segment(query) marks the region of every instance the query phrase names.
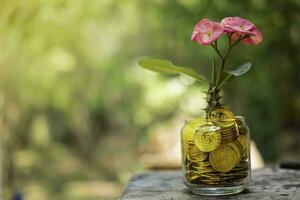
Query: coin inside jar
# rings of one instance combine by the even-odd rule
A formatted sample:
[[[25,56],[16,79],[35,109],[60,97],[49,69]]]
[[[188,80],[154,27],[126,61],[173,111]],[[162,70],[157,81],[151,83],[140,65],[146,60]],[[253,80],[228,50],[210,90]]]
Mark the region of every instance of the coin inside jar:
[[[235,140],[227,144],[230,146],[238,153],[238,158],[236,163],[235,166],[239,163],[243,155],[243,147],[238,140]]]
[[[206,152],[210,152],[218,148],[221,142],[221,135],[219,131],[220,129],[220,127],[214,126],[208,124],[200,126],[197,130],[194,136],[194,143],[201,151]]]
[[[243,147],[243,151],[242,154],[243,158],[247,158],[248,148],[248,139],[247,135],[239,135],[237,139],[242,146]]]
[[[185,150],[190,153],[187,156],[189,160],[195,162],[199,162],[205,160],[207,157],[208,156],[207,153],[201,151],[194,145],[190,145],[190,147]]]
[[[194,135],[197,128],[202,125],[208,122],[206,121],[208,120],[201,118],[197,118],[193,119],[187,120],[185,125],[182,130],[184,139],[185,142],[189,142],[193,143],[194,139]]]
[[[229,145],[221,145],[219,148],[211,152],[210,151],[209,160],[210,162],[212,167],[216,170],[220,172],[227,172],[233,169],[238,162],[239,158],[239,154]]]
[[[233,112],[229,109],[225,107],[217,107],[209,111],[208,115],[208,119],[215,122],[224,121],[228,119],[235,119],[235,116]]]

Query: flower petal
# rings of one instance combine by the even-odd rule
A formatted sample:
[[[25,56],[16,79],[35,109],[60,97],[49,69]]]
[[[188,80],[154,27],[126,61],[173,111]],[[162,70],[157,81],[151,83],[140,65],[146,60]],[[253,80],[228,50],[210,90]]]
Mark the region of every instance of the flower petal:
[[[201,45],[208,45],[215,41],[216,40],[222,35],[223,31],[223,25],[222,25],[219,23],[212,21],[208,19],[201,19],[196,25],[192,34],[191,40],[198,42]]]
[[[263,40],[263,36],[261,32],[261,31],[256,28],[254,28],[256,29],[252,31],[256,33],[254,34],[249,37],[242,40],[241,41],[242,43],[252,45],[256,45],[262,42]]]
[[[221,23],[225,28],[223,29],[227,32],[232,32],[237,31],[239,32],[251,34],[251,31],[250,31],[255,25],[251,22],[248,20],[244,19],[240,17],[225,17],[221,22]]]
[[[192,34],[191,40],[195,41],[197,40],[197,36],[201,33],[204,33],[210,31],[208,30],[212,30],[213,24],[211,23],[213,22],[208,19],[204,19],[200,20],[195,26]]]

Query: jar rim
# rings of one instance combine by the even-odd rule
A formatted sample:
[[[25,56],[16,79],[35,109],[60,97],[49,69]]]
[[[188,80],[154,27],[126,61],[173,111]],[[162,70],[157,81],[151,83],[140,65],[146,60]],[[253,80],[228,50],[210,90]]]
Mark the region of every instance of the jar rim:
[[[194,118],[189,118],[185,119],[185,123],[191,122],[191,121],[199,119],[197,120],[207,120],[207,118],[205,117],[192,117]],[[240,115],[235,115],[235,119],[242,120],[244,121],[245,119],[245,117]]]

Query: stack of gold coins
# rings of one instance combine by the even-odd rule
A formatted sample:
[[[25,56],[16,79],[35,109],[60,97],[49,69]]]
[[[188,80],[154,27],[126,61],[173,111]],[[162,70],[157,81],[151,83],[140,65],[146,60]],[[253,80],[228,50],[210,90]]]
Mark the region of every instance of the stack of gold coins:
[[[205,119],[196,119],[192,120],[188,120],[185,126],[182,131],[183,133],[183,158],[185,166],[186,176],[189,182],[193,183],[197,183],[201,182],[202,175],[204,172],[213,171],[208,160],[208,152],[211,151],[219,146],[221,137],[219,132],[217,132],[220,128],[213,126],[213,124],[209,122]]]
[[[190,153],[187,156],[188,160],[192,161],[193,162],[199,162],[203,161],[207,158],[208,154],[199,150],[195,145],[190,145],[185,148],[187,148],[186,151]]]
[[[242,180],[248,176],[248,165],[247,161],[248,155],[248,142],[247,131],[243,134],[239,134],[240,127],[244,127],[242,120],[238,118],[236,119],[233,113],[227,108],[223,107],[219,107],[209,111],[207,119],[199,118],[191,120],[188,120],[182,131],[183,140],[182,141],[183,160],[186,179],[189,183],[196,184],[204,184],[215,185],[229,183]]]
[[[223,144],[228,143],[234,140],[238,137],[238,128],[236,123],[234,119],[231,119],[231,120],[224,122],[222,122],[218,125],[221,127],[222,143]]]
[[[230,142],[234,140],[238,137],[239,131],[238,127],[234,114],[228,108],[224,107],[217,107],[209,112],[208,115],[208,119],[216,125],[220,127],[221,129],[221,137],[222,135],[221,143],[224,144]]]
[[[236,165],[240,162],[243,155],[243,148],[242,144],[237,140],[239,139],[237,139],[227,144],[230,146],[238,153],[238,158],[239,156],[238,163],[237,161]]]
[[[186,124],[182,130],[183,134],[183,160],[185,165],[184,167],[186,172],[186,176],[189,182],[199,182],[199,180],[201,173],[203,167],[204,169],[206,164],[205,161],[208,157],[208,153],[202,151],[195,145],[194,141],[194,137],[196,133],[196,129],[201,126],[205,124],[209,124],[206,119],[198,118],[197,119],[187,120]]]
[[[250,143],[249,144],[250,140],[249,129],[245,122],[243,117],[239,116],[237,116],[236,119],[239,131],[239,134],[238,141],[242,144],[243,148],[243,155],[242,160],[244,160],[248,159],[249,155],[247,155],[251,152],[248,152]]]
[[[249,140],[247,136],[248,135],[244,135],[240,134],[237,139],[242,146],[242,160],[244,160],[248,159],[248,154],[249,144]]]

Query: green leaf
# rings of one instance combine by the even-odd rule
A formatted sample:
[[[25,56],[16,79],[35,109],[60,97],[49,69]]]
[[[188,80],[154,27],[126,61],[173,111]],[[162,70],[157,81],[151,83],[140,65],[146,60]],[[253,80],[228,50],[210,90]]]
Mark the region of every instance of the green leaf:
[[[155,59],[147,58],[143,58],[138,61],[138,64],[142,67],[147,69],[150,70],[157,72],[166,73],[175,74],[178,72],[174,71],[172,62],[171,62],[167,60]]]
[[[230,81],[234,79],[235,77],[240,76],[244,74],[250,70],[252,64],[250,62],[246,62],[248,63],[245,63],[241,65],[237,68],[236,69],[231,71],[227,71],[223,72],[220,78],[220,84],[216,87],[219,89],[225,84]]]
[[[249,68],[250,70],[252,64],[250,63],[252,62],[249,62],[245,63],[241,65],[237,68],[236,69],[231,71],[227,71],[227,73],[232,75],[235,76],[239,76],[244,74],[249,71]]]
[[[159,59],[147,58],[143,58],[138,61],[138,64],[142,67],[146,69],[151,70],[157,72],[172,74],[184,74],[188,76],[192,77],[201,82],[206,82],[206,78],[198,73],[194,70],[191,68],[179,66],[174,65],[171,61]]]
[[[179,74],[181,73],[194,78],[199,81],[204,82],[206,82],[206,78],[198,73],[194,70],[191,68],[184,67],[178,66],[173,66],[174,68],[177,72]]]

